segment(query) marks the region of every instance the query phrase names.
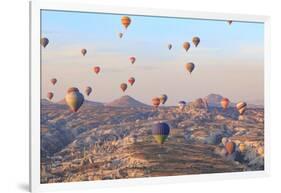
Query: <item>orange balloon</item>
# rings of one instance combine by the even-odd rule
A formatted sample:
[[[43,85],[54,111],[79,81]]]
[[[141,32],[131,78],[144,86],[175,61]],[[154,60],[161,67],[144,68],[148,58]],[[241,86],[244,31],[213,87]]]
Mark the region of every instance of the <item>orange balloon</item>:
[[[188,51],[190,47],[190,43],[188,42],[184,42],[183,44],[183,48],[184,48],[186,52]]]
[[[221,101],[221,105],[223,109],[227,109],[228,106],[230,102],[228,98],[223,98]]]
[[[152,102],[153,106],[157,108],[160,104],[161,101],[159,97],[156,97],[152,99]]]
[[[124,16],[121,18],[121,22],[123,26],[127,29],[131,22],[131,21],[130,17],[126,16]]]
[[[231,142],[227,142],[225,145],[225,148],[228,154],[229,155],[230,155],[235,152],[236,144],[235,143],[230,141]]]
[[[191,62],[190,63],[186,63],[185,66],[186,70],[191,74],[195,67],[195,64]]]

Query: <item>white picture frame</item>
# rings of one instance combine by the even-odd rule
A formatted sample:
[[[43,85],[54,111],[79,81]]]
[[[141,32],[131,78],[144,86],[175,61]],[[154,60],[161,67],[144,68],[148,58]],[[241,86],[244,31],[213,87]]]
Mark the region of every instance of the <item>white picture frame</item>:
[[[56,1],[32,1],[30,4],[30,191],[35,192],[66,190],[80,190],[84,188],[94,188],[132,186],[136,185],[153,184],[180,183],[185,183],[191,181],[220,180],[227,179],[237,179],[255,177],[268,176],[270,171],[270,119],[269,98],[270,88],[269,84],[270,80],[270,18],[267,16],[220,13],[195,12],[180,10],[149,9],[120,6],[107,6],[95,4],[89,4],[81,2],[73,3],[68,3]],[[257,171],[233,173],[206,174],[182,176],[143,178],[100,181],[65,183],[47,184],[40,184],[40,88],[40,25],[40,9],[49,10],[73,11],[84,12],[111,13],[151,16],[158,16],[169,17],[202,19],[219,20],[232,20],[237,21],[260,22],[264,22],[264,72],[265,124],[264,132],[265,146],[265,167],[264,171]]]

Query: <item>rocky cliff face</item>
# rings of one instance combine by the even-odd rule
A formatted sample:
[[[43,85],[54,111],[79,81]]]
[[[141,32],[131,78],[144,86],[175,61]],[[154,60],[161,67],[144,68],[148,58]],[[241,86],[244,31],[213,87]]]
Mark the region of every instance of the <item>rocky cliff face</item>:
[[[223,96],[216,94],[210,94],[204,98],[208,103],[209,106],[212,107],[221,107],[221,101],[223,97]]]
[[[263,161],[263,151],[264,111],[260,108],[247,110],[244,116],[239,116],[234,108],[230,108],[224,111],[218,108],[211,107],[207,108],[203,107],[204,100],[197,100],[180,112],[176,107],[168,107],[156,110],[139,103],[126,96],[114,102],[117,106],[100,105],[96,106],[85,105],[76,113],[71,113],[65,105],[43,102],[41,114],[41,183],[66,182],[113,179],[141,177],[165,176],[210,173],[247,171],[252,170],[262,170],[264,166]],[[152,125],[160,121],[167,122],[171,128],[170,134],[166,142],[162,145],[157,144],[151,134]],[[226,155],[222,139],[231,140],[236,144],[237,148],[234,155]],[[123,104],[130,104],[135,108],[123,108]],[[238,148],[244,146],[243,151]]]

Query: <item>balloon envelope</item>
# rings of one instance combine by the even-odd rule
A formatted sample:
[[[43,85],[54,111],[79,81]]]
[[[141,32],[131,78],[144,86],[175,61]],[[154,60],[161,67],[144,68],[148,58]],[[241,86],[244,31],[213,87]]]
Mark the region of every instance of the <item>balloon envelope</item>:
[[[183,48],[184,48],[186,52],[188,51],[190,47],[190,43],[188,42],[184,42],[183,44]]]
[[[127,29],[131,22],[131,21],[130,17],[126,16],[122,16],[124,17],[121,17],[121,22],[123,26]]]
[[[98,66],[96,66],[93,68],[95,73],[98,74],[100,71],[100,67]]]
[[[262,156],[264,156],[264,147],[263,146],[259,146],[257,150],[257,153]]]
[[[66,97],[65,95],[65,100],[67,104],[71,110],[71,111],[75,112],[79,111],[78,110],[82,105],[84,101],[84,97],[83,94],[81,94],[77,88],[73,87],[72,87],[68,89],[67,92]]]
[[[168,44],[168,49],[171,50],[172,46],[172,44]]]
[[[228,155],[230,155],[235,152],[236,146],[237,145],[233,142],[229,141],[230,142],[226,142],[225,146],[226,152],[227,150]]]
[[[157,108],[160,104],[160,98],[156,97],[155,96],[152,100],[152,105]]]
[[[223,98],[221,101],[221,105],[223,109],[226,109],[228,106],[230,102],[228,98]]]
[[[244,143],[240,143],[238,147],[239,151],[243,153],[244,152],[246,151],[246,145]]]
[[[122,83],[120,86],[121,89],[124,93],[127,88],[127,84],[126,83]]]
[[[160,99],[161,104],[165,104],[166,100],[167,102],[168,96],[165,94],[164,94],[159,97]]]
[[[157,143],[162,144],[163,144],[169,135],[170,131],[170,128],[168,124],[163,122],[164,123],[156,123],[152,128],[152,134],[154,138],[157,142]]]
[[[186,105],[186,102],[184,101],[179,101],[178,104],[179,109],[182,110],[183,110]]]
[[[135,63],[136,59],[136,58],[132,56],[132,57],[129,58],[130,61],[133,65]]]
[[[190,63],[186,63],[185,66],[186,70],[191,74],[195,67],[195,64],[191,62]]]
[[[134,77],[130,77],[128,80],[129,83],[132,87],[133,83],[134,85],[135,79]]]
[[[55,78],[53,78],[49,81],[54,85],[57,83],[57,79]]]
[[[50,100],[52,100],[52,99],[54,95],[52,92],[48,92],[47,94],[47,98]]]
[[[88,86],[87,88],[86,86],[85,92],[88,97],[92,91],[92,88]]]
[[[81,49],[81,52],[83,56],[85,56],[87,52],[87,50],[85,49]]]
[[[48,38],[44,37],[40,39],[40,43],[42,47],[43,45],[44,49],[48,44],[49,42]]]
[[[244,102],[240,102],[236,104],[236,107],[240,115],[243,115],[245,113],[247,105],[248,104]]]
[[[223,137],[221,141],[221,142],[225,147],[225,144],[229,141],[228,138],[224,137]]]
[[[198,37],[193,37],[192,41],[195,46],[196,48],[200,42],[200,38]]]

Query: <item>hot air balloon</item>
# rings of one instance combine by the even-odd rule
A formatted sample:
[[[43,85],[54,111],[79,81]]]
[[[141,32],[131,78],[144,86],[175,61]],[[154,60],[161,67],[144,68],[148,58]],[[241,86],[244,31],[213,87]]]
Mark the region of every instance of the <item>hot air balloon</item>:
[[[43,45],[44,49],[48,44],[49,42],[48,38],[44,37],[40,39],[40,43],[42,47]]]
[[[77,112],[78,110],[82,105],[84,101],[84,97],[83,94],[81,94],[77,88],[73,87],[72,87],[68,89],[65,98],[66,103],[73,112]]]
[[[240,143],[238,146],[239,151],[243,153],[244,152],[246,151],[246,145],[244,143]]]
[[[233,21],[231,20],[229,20],[227,21],[229,25],[231,25]]]
[[[165,104],[166,100],[167,102],[168,96],[165,94],[164,94],[159,97],[160,99],[161,104]]]
[[[227,137],[223,137],[221,141],[221,143],[225,146],[228,141],[229,141]]]
[[[172,46],[172,44],[168,44],[168,49],[171,50]]]
[[[85,92],[88,97],[92,91],[92,88],[88,86],[87,88],[86,86]]]
[[[245,113],[246,109],[247,103],[243,102],[240,102],[236,104],[236,107],[240,115],[243,115]]]
[[[132,65],[133,64],[134,64],[136,60],[136,58],[132,56],[132,57],[129,58],[129,59]]]
[[[93,69],[96,74],[98,74],[100,71],[100,67],[99,66],[95,66]]]
[[[264,147],[263,146],[259,146],[257,149],[257,153],[261,156],[264,156]]]
[[[126,83],[122,83],[120,86],[121,89],[124,93],[127,88],[127,84]]]
[[[122,38],[123,37],[123,33],[118,33],[119,38]]]
[[[124,29],[127,29],[131,22],[131,21],[130,17],[126,16],[122,16],[124,17],[121,17],[121,21],[122,25],[126,28]]]
[[[160,104],[160,98],[156,97],[152,99],[152,104],[155,108],[159,108],[158,107]]]
[[[230,155],[235,152],[236,146],[237,145],[233,142],[231,141],[227,141],[229,142],[226,142],[225,146],[226,152],[227,150],[228,155]]]
[[[53,78],[49,81],[54,85],[57,83],[57,79],[55,78]]]
[[[183,44],[183,48],[184,48],[186,52],[188,51],[190,47],[190,43],[188,42],[184,42]]]
[[[184,101],[179,101],[178,104],[178,108],[182,111],[185,107],[186,106],[186,102]]]
[[[196,48],[200,42],[200,38],[198,37],[193,37],[192,41],[195,46]]]
[[[85,56],[87,52],[87,50],[83,48],[82,50],[81,48],[81,52],[83,56]]]
[[[134,77],[130,77],[128,80],[128,82],[132,87],[133,83],[134,85],[135,79]]]
[[[52,92],[48,92],[47,94],[47,98],[50,100],[52,100],[52,99],[54,95]]]
[[[186,63],[185,66],[186,70],[191,74],[195,67],[194,63],[190,62],[191,63]]]
[[[161,123],[155,123],[157,124],[153,125],[152,130],[152,134],[157,143],[162,144],[163,144],[169,135],[170,131],[170,128],[168,124],[163,122]]]
[[[221,103],[221,105],[224,110],[227,109],[228,106],[230,102],[228,98],[222,98]]]

